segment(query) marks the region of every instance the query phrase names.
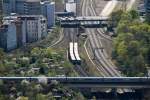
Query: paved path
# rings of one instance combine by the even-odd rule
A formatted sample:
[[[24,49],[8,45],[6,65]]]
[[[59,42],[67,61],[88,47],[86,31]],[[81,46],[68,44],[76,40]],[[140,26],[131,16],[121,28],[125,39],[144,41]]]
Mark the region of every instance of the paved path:
[[[109,16],[117,5],[118,3],[118,1],[116,0],[111,0],[111,2],[110,0],[100,14],[100,16]]]

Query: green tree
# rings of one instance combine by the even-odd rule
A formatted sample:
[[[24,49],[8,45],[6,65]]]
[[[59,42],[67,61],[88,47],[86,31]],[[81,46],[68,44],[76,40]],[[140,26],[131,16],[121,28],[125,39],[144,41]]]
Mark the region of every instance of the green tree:
[[[28,97],[27,97],[22,96],[17,99],[18,100],[29,100]]]
[[[128,51],[131,51],[127,53],[130,53],[127,55],[134,56],[135,56],[139,54],[140,44],[139,42],[134,40],[135,41],[130,41],[128,45]]]
[[[117,27],[118,24],[121,18],[121,16],[123,13],[123,11],[121,10],[117,10],[119,11],[112,12],[111,16],[111,20],[112,20],[110,23],[111,26],[116,27]]]
[[[134,19],[138,19],[139,17],[139,15],[137,11],[136,10],[132,10],[128,12],[131,14],[133,20]]]
[[[6,97],[2,94],[0,94],[0,100],[6,100]]]
[[[72,68],[72,64],[70,62],[66,61],[61,65],[65,68],[65,72],[66,76],[70,76],[73,70]]]
[[[146,22],[145,20],[146,23],[150,24],[150,14],[148,12],[146,15]]]
[[[3,63],[0,62],[0,74],[3,75],[4,75],[5,71],[6,73],[6,68]]]
[[[138,15],[136,11],[132,10],[130,12],[126,12],[121,15],[121,18],[117,27],[117,37],[115,37],[113,43],[114,47],[113,54],[112,54],[114,59],[116,59],[117,63],[117,65],[121,67],[125,75],[126,74],[128,76],[144,76],[146,72],[146,68],[149,67],[150,67],[149,63],[149,59],[150,41],[150,25],[146,24],[147,23],[142,23],[138,21],[139,16]]]
[[[47,95],[41,94],[42,93],[36,95],[36,100],[48,100],[48,99]]]
[[[5,53],[4,53],[3,49],[0,48],[0,62],[3,61],[4,57],[5,57]]]

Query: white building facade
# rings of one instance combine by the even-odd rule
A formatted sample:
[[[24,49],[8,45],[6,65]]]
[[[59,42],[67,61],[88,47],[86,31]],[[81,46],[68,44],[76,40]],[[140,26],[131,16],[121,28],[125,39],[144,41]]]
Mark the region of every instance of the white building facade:
[[[18,47],[25,45],[27,43],[31,43],[43,39],[41,38],[45,38],[47,35],[47,21],[45,17],[41,15],[23,15],[19,16],[8,16],[3,18],[3,25],[1,25],[0,30],[0,48],[4,48],[6,50],[4,51],[9,51]]]
[[[26,41],[27,43],[31,43],[41,39],[45,37],[46,37],[47,33],[47,21],[45,17],[41,15],[26,15],[24,16],[19,16],[19,17],[22,21],[23,23],[22,32],[26,34]]]
[[[3,15],[8,16],[12,15],[11,14],[11,13],[15,13],[21,15],[44,15],[42,16],[46,17],[48,24],[48,28],[50,28],[54,26],[55,24],[55,2],[51,2],[47,0],[43,0],[41,3],[41,0],[3,0]]]

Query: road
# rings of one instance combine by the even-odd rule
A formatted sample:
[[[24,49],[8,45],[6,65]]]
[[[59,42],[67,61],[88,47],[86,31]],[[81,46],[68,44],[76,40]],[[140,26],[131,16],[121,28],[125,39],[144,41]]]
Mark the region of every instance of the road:
[[[68,87],[80,87],[84,88],[83,87],[87,88],[91,87],[102,88],[132,88],[136,89],[141,88],[149,89],[150,87],[150,77],[0,77],[0,79],[4,80],[4,81],[6,80],[18,82],[23,80],[27,80],[31,82],[31,81],[38,82],[51,83],[53,81],[57,81],[62,84],[67,86]]]
[[[118,2],[117,0],[111,0],[111,2],[110,0],[102,11],[99,16],[109,16],[111,14],[109,13],[113,13],[112,12],[116,6],[117,6]],[[92,1],[93,1],[94,0],[92,0]]]
[[[127,4],[127,11],[131,10],[136,1],[137,0],[130,0]]]
[[[102,74],[106,77],[110,77],[108,76],[114,77],[116,76],[121,77],[121,75],[119,71],[117,70],[116,66],[112,63],[107,54],[105,48],[103,48],[103,44],[104,45],[101,40],[102,39],[107,39],[109,41],[111,40],[109,36],[107,36],[104,34],[103,33],[101,28],[100,30],[98,29],[88,29],[86,30],[89,37],[89,41],[92,48],[93,54],[95,59],[99,64],[99,66],[96,66],[103,71],[99,73],[104,73]],[[93,4],[93,0],[83,0],[82,11],[82,15],[85,16],[96,16],[96,13],[92,4]],[[108,5],[110,5],[109,1],[108,4],[106,5],[105,12],[107,7],[108,9]],[[113,7],[110,9],[112,12]],[[97,33],[98,30],[98,34]]]

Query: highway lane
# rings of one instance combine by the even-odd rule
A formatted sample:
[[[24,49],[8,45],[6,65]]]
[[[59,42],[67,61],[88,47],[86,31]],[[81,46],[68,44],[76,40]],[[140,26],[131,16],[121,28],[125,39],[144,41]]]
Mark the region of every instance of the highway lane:
[[[102,11],[99,16],[108,16],[112,13],[114,9],[117,5],[118,4],[118,0],[110,0]],[[92,0],[91,0],[92,2],[94,1]]]
[[[137,0],[129,0],[131,1],[127,2],[127,10],[126,8],[127,11],[131,10],[136,1]]]

